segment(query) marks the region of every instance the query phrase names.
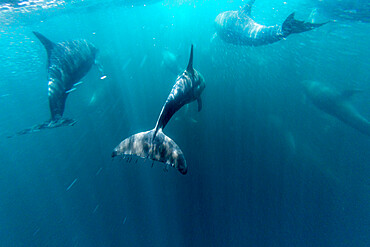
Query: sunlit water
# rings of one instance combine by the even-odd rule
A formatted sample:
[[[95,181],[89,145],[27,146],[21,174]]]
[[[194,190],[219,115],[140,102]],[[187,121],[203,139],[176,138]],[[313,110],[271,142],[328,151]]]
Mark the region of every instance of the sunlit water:
[[[260,47],[245,47],[228,44],[214,36],[214,19],[222,11],[240,9],[244,1],[133,1],[68,0],[62,1],[9,1],[0,6],[0,246],[334,246],[369,246],[369,190],[370,138],[315,107],[305,95],[299,82],[303,80],[318,80],[339,90],[362,89],[352,99],[352,103],[365,118],[370,119],[369,99],[370,85],[369,24],[365,21],[342,18],[321,10],[317,1],[256,1],[251,15],[263,25],[281,24],[289,14],[296,11],[296,18],[318,22],[333,21],[319,29],[291,36],[274,44]],[[181,69],[187,66],[190,44],[194,44],[194,66],[206,79],[202,112],[197,112],[196,102],[177,112],[164,131],[182,148],[188,164],[188,174],[184,176],[174,169],[163,171],[164,165],[140,162],[128,162],[110,159],[112,150],[123,139],[135,133],[152,129],[176,78],[162,56],[168,51],[174,54]],[[53,129],[7,139],[8,135],[50,119],[47,92],[47,55],[44,48],[31,31],[38,31],[54,42],[84,38],[100,49],[98,58],[104,69],[105,80],[97,67],[93,67],[77,88],[68,97],[64,116],[78,120],[74,126]]]

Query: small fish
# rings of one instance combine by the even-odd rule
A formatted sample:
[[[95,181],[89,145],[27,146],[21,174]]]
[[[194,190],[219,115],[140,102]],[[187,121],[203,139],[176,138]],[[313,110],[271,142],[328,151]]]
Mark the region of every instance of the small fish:
[[[139,66],[141,69],[145,63],[147,59],[147,55],[145,55],[142,60]]]
[[[105,75],[100,78],[102,80],[103,80],[108,76]]]
[[[37,236],[36,235],[40,230],[40,228],[38,228],[33,234],[33,236]]]
[[[131,58],[129,58],[122,67],[122,68],[120,69],[125,70],[130,63],[131,62]]]
[[[72,86],[77,86],[83,83],[83,81],[80,81],[76,83]]]
[[[96,176],[99,175],[103,168],[102,167],[96,172]]]
[[[73,88],[65,92],[66,93],[68,94],[76,90],[76,88]]]
[[[72,186],[76,183],[78,179],[76,178],[70,185],[66,190],[66,191],[70,190]]]
[[[93,213],[96,213],[97,209],[98,211],[99,205],[100,204],[98,204],[93,211]]]

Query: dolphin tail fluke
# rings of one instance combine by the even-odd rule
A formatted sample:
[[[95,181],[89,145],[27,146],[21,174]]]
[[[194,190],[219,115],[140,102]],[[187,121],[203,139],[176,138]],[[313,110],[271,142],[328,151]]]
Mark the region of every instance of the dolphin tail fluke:
[[[78,121],[76,121],[72,119],[63,118],[56,120],[52,120],[44,122],[45,123],[35,125],[29,128],[25,129],[7,137],[7,138],[11,138],[16,136],[28,134],[41,131],[41,130],[46,129],[50,129],[65,126],[72,126]]]
[[[282,30],[284,37],[286,37],[291,34],[296,33],[300,33],[315,29],[329,22],[319,23],[312,23],[298,20],[294,18],[295,13],[293,12],[294,13],[290,14],[284,22],[282,26]]]
[[[130,161],[132,156],[140,157],[144,159],[148,159],[154,162],[155,161],[169,165],[177,169],[180,173],[185,175],[187,172],[187,167],[185,158],[182,151],[175,142],[168,137],[160,130],[158,131],[156,136],[153,141],[154,130],[138,133],[129,137],[124,140],[114,149],[112,153],[112,157],[121,156],[124,158],[128,157],[128,161]]]
[[[49,57],[50,57],[51,50],[54,48],[55,44],[51,41],[41,34],[35,31],[33,31],[34,34],[40,41],[44,46],[46,50]]]

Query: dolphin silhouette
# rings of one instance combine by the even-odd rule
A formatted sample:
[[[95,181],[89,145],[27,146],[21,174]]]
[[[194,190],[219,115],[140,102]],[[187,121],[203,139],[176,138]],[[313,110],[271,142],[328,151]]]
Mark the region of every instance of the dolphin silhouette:
[[[85,40],[77,40],[55,43],[51,41],[41,34],[37,32],[33,32],[44,46],[47,52],[48,58],[47,66],[48,70],[48,97],[51,116],[50,120],[27,129],[18,132],[14,135],[9,137],[31,133],[46,129],[54,128],[64,126],[71,126],[77,122],[72,119],[62,118],[64,112],[65,104],[68,94],[73,91],[79,82],[88,72],[95,62],[95,58],[98,50],[94,45]]]
[[[346,124],[367,135],[370,136],[370,122],[358,112],[356,108],[351,104],[350,99],[353,95],[362,91],[357,89],[343,91],[341,93],[330,87],[318,81],[314,81],[306,80],[301,83],[303,86],[306,94],[316,107],[325,112],[335,117],[340,120]]]
[[[305,32],[317,28],[327,23],[323,23],[315,24],[294,19],[295,12],[289,15],[282,25],[266,26],[256,23],[250,16],[252,7],[255,1],[256,0],[250,0],[240,11],[228,11],[220,13],[215,20],[217,33],[221,39],[229,43],[248,46],[259,46],[273,43],[285,38],[291,34]]]
[[[202,75],[193,68],[193,46],[192,44],[189,62],[187,68],[177,79],[163,107],[155,127],[153,130],[139,133],[131,136],[122,141],[114,150],[112,153],[112,157],[119,156],[136,156],[167,164],[177,169],[182,174],[187,174],[187,165],[183,153],[176,143],[164,134],[163,130],[173,115],[183,106],[193,101],[198,100],[198,110],[200,111],[202,107],[201,99],[200,97],[205,87],[205,83]]]
[[[201,94],[205,88],[205,84],[203,76],[197,71],[193,67],[193,44],[191,47],[191,51],[188,65],[186,69],[182,74],[178,76],[174,85],[163,107],[156,125],[154,134],[153,139],[155,138],[156,132],[160,129],[164,129],[167,124],[173,115],[182,107],[187,104],[197,100],[198,106],[198,111],[201,111],[202,105]]]

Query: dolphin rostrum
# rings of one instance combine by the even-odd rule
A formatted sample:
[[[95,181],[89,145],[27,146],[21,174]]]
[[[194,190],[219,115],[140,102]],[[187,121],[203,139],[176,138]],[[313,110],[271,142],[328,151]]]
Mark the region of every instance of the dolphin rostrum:
[[[255,1],[256,0],[250,0],[245,6],[245,7],[238,11],[228,11],[220,13],[215,20],[217,33],[221,39],[229,43],[248,46],[259,46],[273,43],[285,38],[291,34],[305,32],[317,28],[327,23],[323,23],[315,24],[294,19],[294,12],[288,16],[282,25],[266,26],[257,23],[250,17],[251,13],[251,9]]]
[[[191,50],[189,62],[187,68],[177,79],[163,107],[155,127],[154,129],[146,132],[142,132],[131,136],[121,142],[114,150],[111,157],[120,156],[118,155],[127,156],[132,155],[164,163],[176,168],[182,174],[187,174],[187,165],[183,153],[176,143],[164,134],[163,130],[173,115],[184,105],[196,100],[198,101],[198,110],[200,111],[202,107],[202,103],[200,97],[205,87],[205,83],[202,75],[193,68],[193,46],[191,46]]]
[[[85,40],[77,40],[54,43],[38,32],[33,32],[38,39],[39,39],[46,49],[48,58],[47,66],[48,70],[48,95],[51,118],[47,121],[16,133],[15,135],[21,135],[39,131],[43,129],[48,129],[63,126],[72,126],[76,121],[72,119],[62,118],[67,97],[69,93],[75,90],[75,86],[81,84],[80,80],[86,75],[95,62],[95,58],[98,50],[94,45]]]

